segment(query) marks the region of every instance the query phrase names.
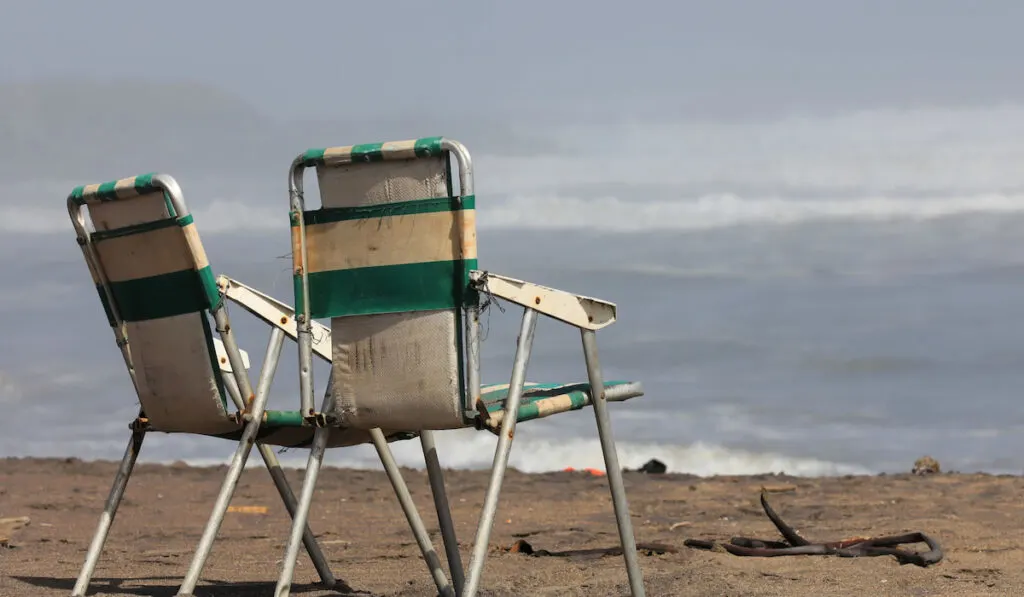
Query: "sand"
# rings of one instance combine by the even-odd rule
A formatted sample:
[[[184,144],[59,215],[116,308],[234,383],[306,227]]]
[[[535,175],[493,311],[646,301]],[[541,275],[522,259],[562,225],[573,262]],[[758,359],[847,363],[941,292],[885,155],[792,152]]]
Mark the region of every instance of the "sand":
[[[1024,477],[973,474],[901,475],[824,478],[799,478],[774,475],[706,478],[628,473],[626,481],[638,541],[667,545],[663,552],[643,551],[641,559],[648,596],[801,595],[1000,595],[1024,595]],[[505,483],[480,596],[628,595],[623,558],[592,553],[618,544],[606,478],[578,472],[527,474],[510,471]],[[8,547],[0,549],[0,596],[67,596],[72,588],[114,474],[116,463],[45,459],[0,459],[0,518],[29,517],[29,525],[9,531]],[[383,472],[326,468],[320,480],[310,519],[336,574],[349,589],[323,590],[316,585],[317,576],[304,552],[299,558],[294,594],[312,597],[331,595],[432,595],[436,592]],[[219,487],[225,469],[139,464],[129,486],[91,587],[94,595],[175,596]],[[265,470],[254,468],[245,472],[217,541],[196,594],[212,596],[271,595],[290,522]],[[732,536],[779,537],[757,503],[762,485],[777,491],[768,497],[782,516],[811,541],[922,531],[939,540],[946,558],[933,567],[900,566],[893,557],[851,558],[812,556],[749,558],[683,547],[685,538],[727,540]],[[447,480],[464,559],[468,556],[487,481],[486,472],[448,471]],[[438,550],[442,549],[425,473],[406,469],[405,475]],[[520,538],[536,549],[563,553],[561,557],[536,557],[505,551]],[[295,488],[299,487],[301,472],[287,472]]]

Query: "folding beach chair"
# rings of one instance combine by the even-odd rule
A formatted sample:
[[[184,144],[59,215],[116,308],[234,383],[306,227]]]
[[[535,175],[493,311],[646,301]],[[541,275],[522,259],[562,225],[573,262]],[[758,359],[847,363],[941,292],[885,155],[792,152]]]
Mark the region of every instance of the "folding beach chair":
[[[297,501],[270,446],[309,447],[315,432],[296,411],[272,411],[265,408],[285,335],[279,328],[273,327],[255,393],[248,378],[248,355],[236,345],[224,302],[177,181],[165,174],[150,174],[103,184],[75,188],[68,198],[68,208],[84,256],[138,396],[141,412],[131,425],[132,435],[72,595],[84,596],[147,432],[187,433],[226,438],[239,443],[179,594],[188,596],[194,590],[252,446],[255,442],[290,515],[295,516]],[[302,540],[323,583],[331,587],[336,582],[310,528],[303,521]],[[326,442],[330,447],[368,442],[368,433],[335,431]],[[381,449],[382,460],[396,490],[408,492],[386,444]],[[415,532],[427,536],[416,510],[405,510]],[[219,338],[213,336],[207,312],[212,315]],[[237,412],[228,413],[227,398],[231,398]]]
[[[478,270],[472,166],[468,152],[460,143],[438,137],[407,141],[312,150],[297,157],[289,174],[296,311],[295,331],[299,349],[301,413],[317,429],[276,595],[288,594],[302,532],[330,429],[385,429],[420,432],[473,426],[498,432],[498,442],[468,574],[463,584],[454,530],[441,528],[457,594],[472,597],[478,588],[516,422],[593,405],[633,596],[645,594],[620,467],[617,460],[606,401],[643,395],[639,383],[603,382],[594,333],[615,321],[616,305]],[[525,376],[538,312],[580,329],[588,376],[587,384],[526,385]],[[510,383],[498,386],[480,386],[480,298],[498,297],[525,308]],[[312,355],[328,338],[332,368],[327,393],[319,410],[314,409]],[[308,167],[317,171],[321,208],[306,210],[302,175]],[[438,508],[447,501],[440,471],[428,469]],[[458,161],[459,193],[454,193],[450,159]],[[316,319],[330,319],[330,336],[313,328]],[[260,299],[242,288],[238,301],[259,305]]]

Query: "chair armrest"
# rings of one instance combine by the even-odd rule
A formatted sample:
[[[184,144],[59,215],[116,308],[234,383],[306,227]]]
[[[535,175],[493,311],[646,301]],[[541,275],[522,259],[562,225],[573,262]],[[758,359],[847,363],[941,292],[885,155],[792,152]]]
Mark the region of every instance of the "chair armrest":
[[[233,372],[233,370],[225,348],[221,339],[214,337],[212,339],[219,368],[222,372],[229,373]],[[250,362],[248,353],[243,349],[239,348],[239,352],[246,370],[250,369]]]
[[[256,317],[281,330],[292,340],[297,340],[297,329],[294,316],[294,309],[290,306],[225,275],[217,277],[217,286],[225,297],[238,304]],[[316,321],[312,321],[312,348],[317,355],[330,363],[332,357],[331,329]]]
[[[495,296],[533,310],[581,329],[597,330],[612,324],[616,319],[616,305],[610,302],[571,293],[480,270],[472,270],[469,274],[471,285],[480,292]]]

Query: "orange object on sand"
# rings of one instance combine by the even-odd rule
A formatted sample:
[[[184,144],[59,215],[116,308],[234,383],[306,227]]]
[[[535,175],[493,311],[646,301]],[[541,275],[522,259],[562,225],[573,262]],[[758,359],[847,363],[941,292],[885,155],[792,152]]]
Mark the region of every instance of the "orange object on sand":
[[[265,506],[232,506],[234,505],[228,507],[227,512],[233,512],[251,514],[266,514],[269,509]]]
[[[607,473],[599,469],[593,468],[586,468],[584,469],[580,469],[580,472],[585,472],[595,476],[603,476]],[[578,470],[570,466],[562,470],[565,472],[575,472]]]

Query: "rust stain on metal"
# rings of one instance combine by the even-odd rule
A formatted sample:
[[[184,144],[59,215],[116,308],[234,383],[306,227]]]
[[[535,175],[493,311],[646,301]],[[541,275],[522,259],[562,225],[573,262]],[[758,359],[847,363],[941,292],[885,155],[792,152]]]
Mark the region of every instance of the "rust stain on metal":
[[[537,296],[536,298],[535,296],[535,300],[534,302],[539,305],[541,302],[541,297]]]
[[[288,317],[286,316],[282,316],[280,319],[280,323],[283,325],[287,324],[288,320]]]

